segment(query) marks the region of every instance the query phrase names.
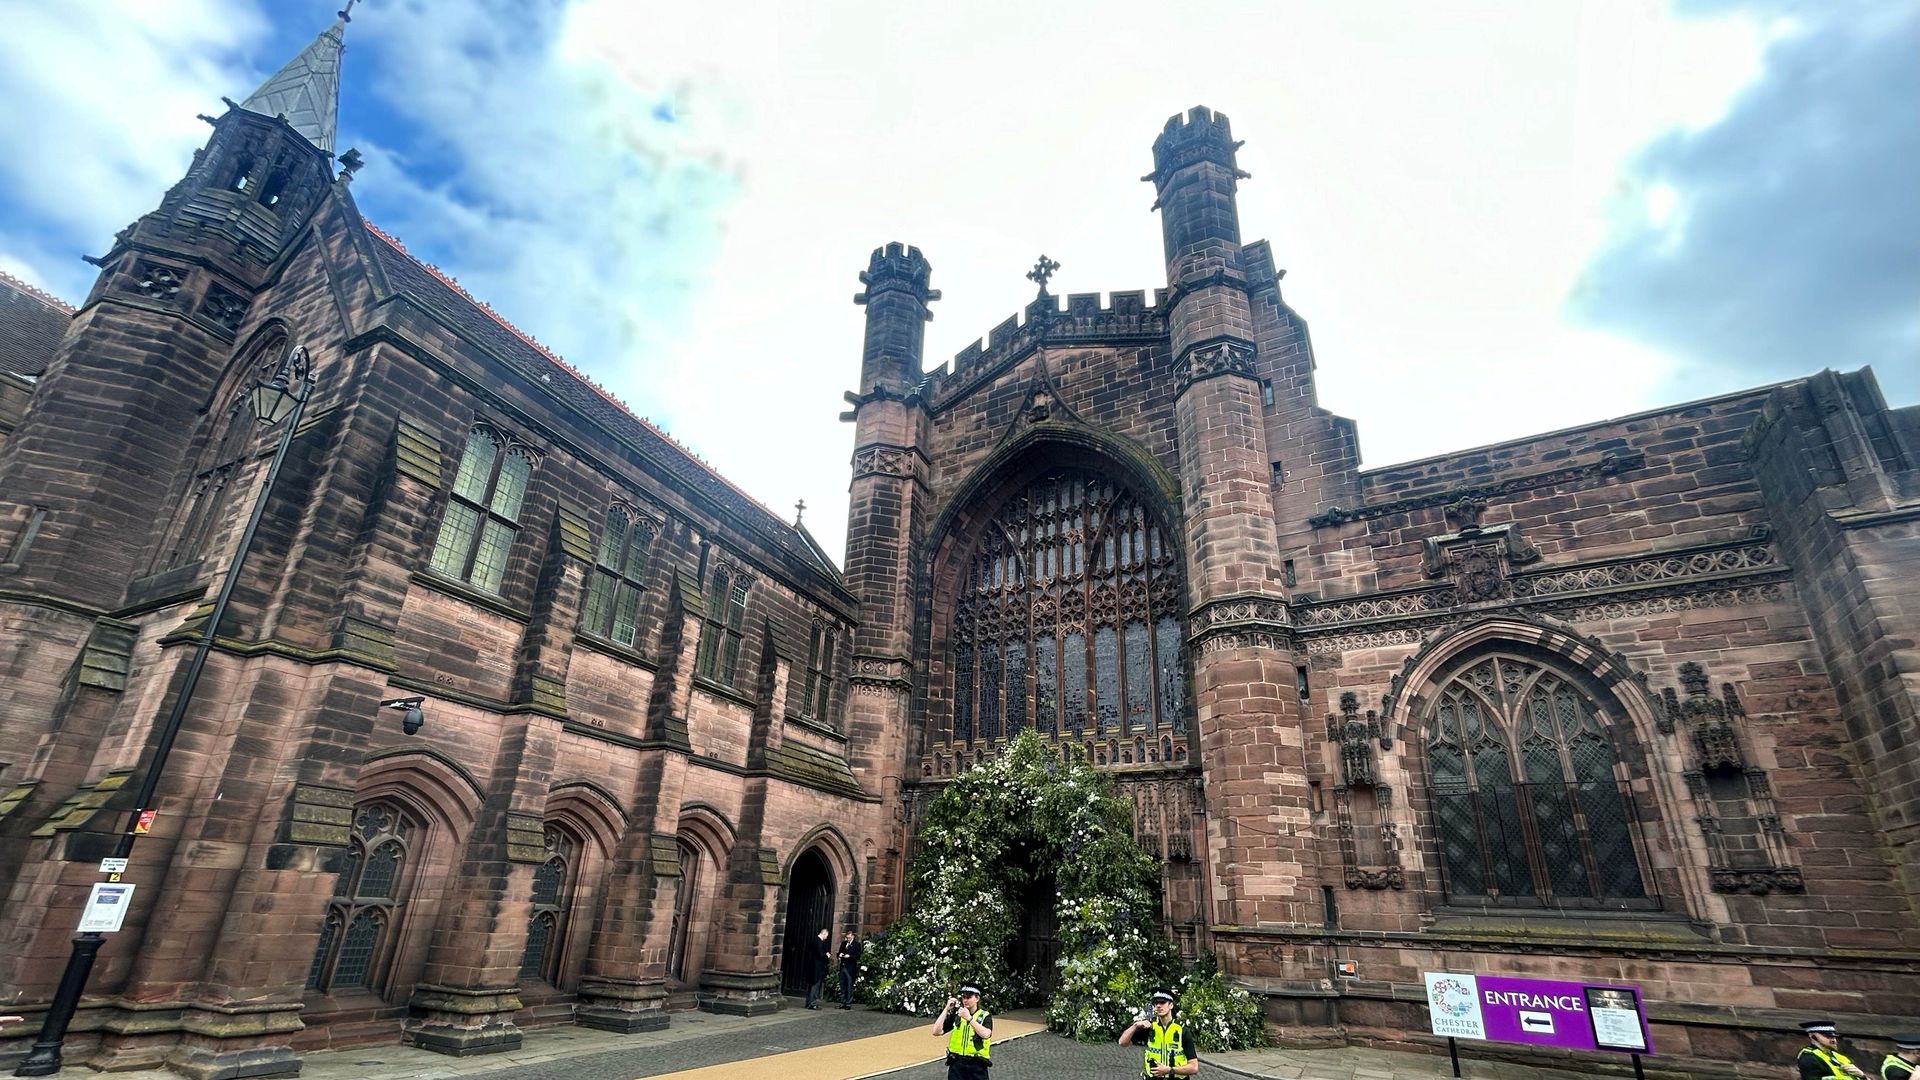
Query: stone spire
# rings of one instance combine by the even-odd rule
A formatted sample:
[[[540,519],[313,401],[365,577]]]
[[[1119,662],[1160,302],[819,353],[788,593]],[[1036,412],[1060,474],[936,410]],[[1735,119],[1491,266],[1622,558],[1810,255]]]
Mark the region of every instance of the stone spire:
[[[243,101],[240,107],[259,114],[284,117],[292,127],[322,150],[331,153],[335,135],[344,26],[350,19],[351,0],[332,25]]]

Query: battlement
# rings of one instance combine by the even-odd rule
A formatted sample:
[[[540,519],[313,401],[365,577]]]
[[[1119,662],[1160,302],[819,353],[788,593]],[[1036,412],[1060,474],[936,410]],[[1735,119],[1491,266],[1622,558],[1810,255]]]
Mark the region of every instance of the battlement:
[[[1176,171],[1208,160],[1221,165],[1243,178],[1237,167],[1235,153],[1244,142],[1233,140],[1227,115],[1197,105],[1186,113],[1171,116],[1153,145],[1155,171],[1142,179],[1162,186]]]
[[[924,304],[940,299],[940,291],[929,288],[931,265],[916,247],[894,242],[873,250],[868,269],[858,275],[860,282],[868,288],[854,297],[855,303],[865,305],[875,294],[895,290],[908,292]]]
[[[990,369],[1040,343],[1061,344],[1157,340],[1166,336],[1167,289],[1156,289],[1150,305],[1145,290],[1113,291],[1104,307],[1099,293],[1072,294],[1064,298],[1044,294],[991,329],[986,336],[957,353],[950,367],[943,367],[929,374],[936,382]]]

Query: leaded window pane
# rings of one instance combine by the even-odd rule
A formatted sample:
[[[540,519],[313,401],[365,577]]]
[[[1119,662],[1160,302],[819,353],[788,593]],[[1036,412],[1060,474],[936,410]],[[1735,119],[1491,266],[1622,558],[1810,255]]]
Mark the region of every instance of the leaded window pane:
[[[1156,627],[1155,657],[1159,672],[1160,716],[1163,721],[1171,718],[1172,731],[1183,735],[1186,730],[1186,701],[1184,669],[1181,660],[1181,629],[1178,620],[1169,617],[1160,619]]]
[[[561,888],[565,878],[566,866],[564,861],[556,857],[548,860],[535,871],[532,893],[533,904],[550,906],[558,903]]]
[[[968,642],[958,646],[955,657],[955,692],[953,737],[955,741],[968,742],[974,738],[974,722],[973,647]]]
[[[473,568],[468,580],[475,585],[490,591],[497,591],[503,579],[507,559],[514,536],[514,529],[496,520],[489,520],[484,524],[482,539],[475,554]]]
[[[637,590],[629,586],[619,589],[619,598],[615,609],[610,636],[616,641],[629,645],[634,643],[636,637],[640,594]]]
[[[331,916],[324,921],[319,941],[311,964],[306,986],[310,989],[318,989],[338,930],[338,920]]]
[[[1063,705],[1067,728],[1076,735],[1085,730],[1088,718],[1087,701],[1087,676],[1086,643],[1084,635],[1076,631],[1065,635],[1062,655],[1064,688]]]
[[[1058,685],[1057,641],[1051,635],[1035,640],[1036,663],[1035,727],[1042,735],[1051,737],[1057,732]]]
[[[985,645],[980,648],[980,676],[979,737],[988,740],[997,739],[1000,735],[1001,657],[997,646]]]
[[[554,928],[555,918],[552,912],[540,912],[531,919],[519,972],[521,979],[541,979],[545,965],[547,948]]]
[[[1026,668],[1027,654],[1027,641],[1010,641],[1005,646],[1006,725],[1006,734],[1010,737],[1017,734],[1027,725]]]
[[[616,507],[610,509],[607,514],[596,557],[598,564],[617,571],[620,567],[619,556],[623,549],[628,526],[628,518],[624,511]]]
[[[400,869],[403,850],[397,841],[390,841],[375,848],[367,860],[356,895],[363,898],[391,899],[394,895]]]
[[[597,570],[590,585],[583,618],[583,622],[589,631],[608,636],[611,632],[612,600],[616,587],[614,574]]]
[[[509,453],[503,462],[490,506],[493,513],[508,521],[515,521],[519,514],[532,468],[532,461],[522,453]]]
[[[381,918],[375,910],[363,910],[354,916],[344,935],[331,984],[332,990],[369,988],[375,950],[379,942],[381,930]]]
[[[480,516],[478,511],[457,503],[449,503],[430,563],[431,570],[452,577],[460,577],[467,554],[471,549],[479,524]]]
[[[1153,680],[1151,676],[1150,646],[1146,625],[1140,622],[1128,622],[1124,630],[1126,693],[1126,717],[1129,731],[1150,731],[1153,705]]]
[[[832,675],[835,645],[835,634],[829,629],[824,636],[815,707],[815,716],[827,717],[832,683]]]
[[[485,503],[487,486],[492,477],[494,462],[500,450],[493,437],[484,431],[475,429],[470,435],[456,476],[453,493],[473,503]]]
[[[1103,735],[1112,734],[1118,730],[1120,715],[1118,636],[1115,627],[1103,626],[1096,630],[1094,637],[1094,662],[1095,678],[1093,692],[1098,713],[1098,732]]]

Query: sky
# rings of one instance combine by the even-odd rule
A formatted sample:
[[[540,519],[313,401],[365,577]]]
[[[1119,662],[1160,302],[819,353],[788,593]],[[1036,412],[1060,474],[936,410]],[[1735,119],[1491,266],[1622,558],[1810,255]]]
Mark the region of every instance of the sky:
[[[654,3],[637,0],[363,0],[347,30],[338,144],[367,158],[351,189],[365,215],[670,433],[783,518],[804,498],[807,525],[830,553],[843,550],[852,428],[835,420],[857,379],[863,311],[850,301],[872,248],[896,239],[922,248],[943,296],[928,329],[926,367],[936,367],[1032,299],[1025,273],[1042,252],[1059,261],[1055,294],[1158,288],[1166,282],[1149,184],[1151,141],[1169,115],[1203,103],[1230,116],[1240,150],[1242,235],[1272,241],[1287,300],[1312,326],[1321,405],[1357,421],[1365,467],[1391,464],[1836,368],[1873,367],[1895,406],[1920,394],[1920,0],[1417,0],[1134,3]],[[240,99],[330,23],[339,0],[0,0],[0,268],[73,301],[87,294],[94,255],[181,175],[225,97]]]

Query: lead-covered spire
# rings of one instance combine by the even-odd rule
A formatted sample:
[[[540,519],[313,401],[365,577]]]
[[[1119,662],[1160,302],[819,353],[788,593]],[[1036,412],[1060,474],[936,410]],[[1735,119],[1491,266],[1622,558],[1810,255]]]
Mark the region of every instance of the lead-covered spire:
[[[332,25],[243,101],[240,107],[259,114],[284,117],[292,127],[321,150],[331,153],[335,138],[343,35],[352,5],[350,1]]]

